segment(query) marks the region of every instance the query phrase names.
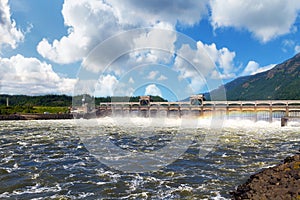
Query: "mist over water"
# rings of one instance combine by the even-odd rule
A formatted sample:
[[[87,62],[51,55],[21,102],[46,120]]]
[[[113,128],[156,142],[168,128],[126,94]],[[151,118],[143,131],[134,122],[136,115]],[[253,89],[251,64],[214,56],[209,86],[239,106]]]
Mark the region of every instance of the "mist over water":
[[[24,121],[0,121],[0,199],[39,199],[64,197],[74,199],[125,199],[129,198],[146,199],[176,199],[180,198],[203,199],[214,199],[230,198],[229,192],[247,179],[250,175],[264,167],[268,167],[276,164],[284,158],[297,152],[300,147],[300,134],[298,122],[292,122],[286,127],[280,127],[280,121],[276,120],[272,123],[264,121],[253,122],[249,120],[225,119],[221,121],[221,129],[214,129],[215,123],[212,118],[199,119],[165,118],[141,118],[137,117],[125,118],[118,117],[114,118],[108,117],[92,120]],[[184,153],[173,162],[154,171],[139,173],[125,172],[103,164],[93,154],[89,152],[82,140],[82,135],[102,134],[113,144],[128,152],[153,152],[162,149],[171,142],[177,133],[187,133],[186,141],[190,141],[190,145]],[[204,156],[199,156],[199,152],[207,147],[202,143],[208,135],[215,135],[217,140],[212,149]]]

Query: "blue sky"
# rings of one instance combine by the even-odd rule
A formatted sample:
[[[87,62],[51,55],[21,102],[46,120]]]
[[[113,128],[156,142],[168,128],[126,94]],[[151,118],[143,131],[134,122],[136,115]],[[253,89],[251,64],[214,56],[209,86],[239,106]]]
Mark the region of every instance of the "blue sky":
[[[66,94],[70,95],[84,92],[88,92],[97,96],[120,95],[160,95],[172,101],[179,100],[193,94],[203,92],[217,87],[240,76],[250,75],[269,69],[300,52],[300,35],[299,24],[300,2],[296,0],[254,0],[250,1],[232,0],[205,0],[201,1],[189,0],[156,0],[148,1],[132,0],[128,1],[108,0],[1,0],[0,5],[0,71],[0,93],[37,95],[46,94]],[[110,42],[104,49],[104,41]],[[107,66],[105,58],[111,58]]]

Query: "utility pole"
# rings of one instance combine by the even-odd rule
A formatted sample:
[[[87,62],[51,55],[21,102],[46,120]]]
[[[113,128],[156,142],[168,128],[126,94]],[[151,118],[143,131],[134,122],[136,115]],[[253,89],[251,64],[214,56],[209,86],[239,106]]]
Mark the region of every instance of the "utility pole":
[[[9,107],[9,98],[7,96],[6,101],[6,107]]]

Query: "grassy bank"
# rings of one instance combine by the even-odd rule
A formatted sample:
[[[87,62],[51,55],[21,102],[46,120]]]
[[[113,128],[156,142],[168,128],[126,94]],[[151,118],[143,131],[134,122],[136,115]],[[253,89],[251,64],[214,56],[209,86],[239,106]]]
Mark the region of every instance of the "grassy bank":
[[[60,107],[56,106],[52,107],[48,106],[11,106],[7,107],[5,106],[1,106],[0,109],[0,115],[7,115],[19,113],[21,114],[32,113],[36,113],[40,114],[47,113],[51,114],[62,113],[67,113],[69,112],[69,108],[67,107]]]

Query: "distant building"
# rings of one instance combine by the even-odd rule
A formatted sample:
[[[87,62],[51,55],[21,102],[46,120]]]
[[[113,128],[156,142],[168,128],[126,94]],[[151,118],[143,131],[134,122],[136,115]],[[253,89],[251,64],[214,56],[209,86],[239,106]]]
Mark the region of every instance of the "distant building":
[[[72,107],[71,112],[72,113],[79,113],[84,114],[88,113],[88,109],[89,111],[88,107],[88,103],[83,104],[82,106],[74,108],[75,107]]]
[[[204,95],[200,94],[198,95],[192,95],[190,98],[190,104],[192,105],[196,105],[194,106],[198,105],[202,105],[204,103],[202,102],[206,100],[205,99]]]

